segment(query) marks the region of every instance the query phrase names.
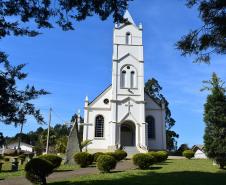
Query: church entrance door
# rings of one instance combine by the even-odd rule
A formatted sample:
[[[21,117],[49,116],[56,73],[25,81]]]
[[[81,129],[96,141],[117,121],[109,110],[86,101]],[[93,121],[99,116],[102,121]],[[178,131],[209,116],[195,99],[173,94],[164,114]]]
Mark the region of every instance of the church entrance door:
[[[130,121],[125,121],[127,122],[122,123],[121,128],[121,144],[122,148],[124,146],[135,146],[135,125],[134,123]]]

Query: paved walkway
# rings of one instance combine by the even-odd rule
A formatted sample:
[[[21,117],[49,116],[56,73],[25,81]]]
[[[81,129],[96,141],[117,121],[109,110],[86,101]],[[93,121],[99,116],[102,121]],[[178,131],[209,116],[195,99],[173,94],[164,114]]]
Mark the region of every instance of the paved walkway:
[[[168,159],[187,159],[185,157],[181,156],[169,156]]]
[[[49,182],[54,181],[58,181],[65,180],[69,178],[93,174],[97,174],[100,172],[95,168],[97,167],[91,167],[87,168],[83,168],[76,170],[72,171],[56,172],[55,172],[48,177],[47,180]],[[0,185],[31,185],[31,184],[25,177],[21,176],[19,177],[13,177],[9,179],[1,180],[0,181]],[[133,169],[135,168],[131,160],[127,160],[118,163],[115,170],[113,171],[123,171]]]

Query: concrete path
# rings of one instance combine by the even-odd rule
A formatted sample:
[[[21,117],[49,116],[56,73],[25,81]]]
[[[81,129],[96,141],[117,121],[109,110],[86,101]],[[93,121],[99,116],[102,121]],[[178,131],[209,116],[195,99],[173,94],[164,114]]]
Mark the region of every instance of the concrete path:
[[[56,172],[55,172],[48,177],[47,180],[49,182],[54,181],[58,181],[65,180],[69,178],[93,174],[97,174],[100,172],[95,168],[97,167],[89,167],[87,168],[83,168],[72,171]],[[0,180],[0,185],[31,185],[31,184],[25,177],[21,176],[19,177],[13,177],[8,179],[2,180]],[[127,160],[118,163],[115,170],[113,171],[123,171],[132,169],[136,168],[133,164],[131,160]]]
[[[181,156],[169,156],[168,159],[187,159],[185,157]]]

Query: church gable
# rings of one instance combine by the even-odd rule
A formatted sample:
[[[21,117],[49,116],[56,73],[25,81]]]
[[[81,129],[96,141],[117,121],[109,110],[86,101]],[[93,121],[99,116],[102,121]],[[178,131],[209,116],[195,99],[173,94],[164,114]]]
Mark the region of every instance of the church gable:
[[[110,108],[110,102],[112,94],[112,87],[111,85],[107,88],[100,94],[91,102],[89,103],[89,107],[92,108]]]
[[[160,104],[158,103],[146,93],[145,93],[144,97],[146,104],[145,105],[145,109],[160,110],[162,109]]]
[[[121,59],[120,57],[118,61],[120,62],[126,60],[131,60],[139,62],[137,61],[139,61],[136,57],[129,53],[128,52],[127,54],[121,57]],[[127,51],[129,52],[129,50]],[[120,54],[120,53],[119,52],[119,54]]]

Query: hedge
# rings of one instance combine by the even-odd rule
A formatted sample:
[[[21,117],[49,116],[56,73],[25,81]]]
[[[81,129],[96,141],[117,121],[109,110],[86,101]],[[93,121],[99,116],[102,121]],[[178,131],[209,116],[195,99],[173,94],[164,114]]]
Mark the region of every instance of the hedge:
[[[80,165],[81,168],[84,168],[92,164],[93,160],[93,155],[90,154],[86,152],[78,152],[80,153],[76,153],[74,156],[74,159],[77,164]]]
[[[117,163],[116,159],[112,156],[108,155],[100,155],[97,160],[97,167],[100,171],[101,172],[108,173],[113,169],[115,168]]]
[[[133,159],[133,163],[141,169],[148,169],[151,165],[155,163],[155,159],[154,156],[153,156],[149,154],[148,154],[138,153],[140,154],[135,154],[132,159]]]
[[[48,161],[52,163],[54,167],[54,168],[58,168],[61,164],[62,160],[62,158],[56,155],[50,154],[44,154],[46,155],[42,155],[37,158],[48,160],[46,161]]]
[[[27,163],[25,167],[26,177],[31,183],[36,184],[41,184],[45,185],[46,183],[46,177],[52,173],[54,168],[53,164],[50,162],[44,159],[39,158],[35,158],[33,159],[32,159]]]
[[[188,159],[189,159],[193,158],[195,153],[191,150],[186,150],[183,152],[183,156],[187,158]]]

